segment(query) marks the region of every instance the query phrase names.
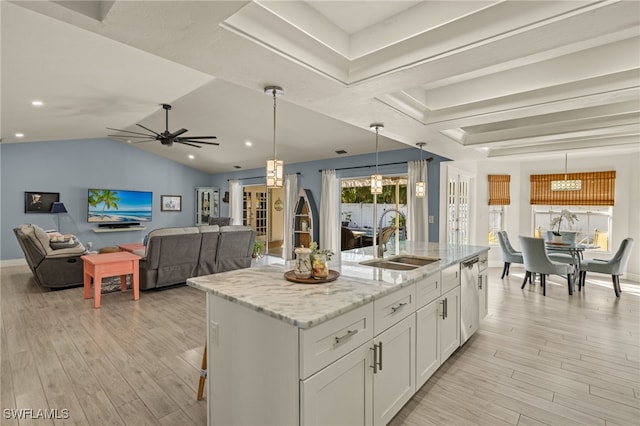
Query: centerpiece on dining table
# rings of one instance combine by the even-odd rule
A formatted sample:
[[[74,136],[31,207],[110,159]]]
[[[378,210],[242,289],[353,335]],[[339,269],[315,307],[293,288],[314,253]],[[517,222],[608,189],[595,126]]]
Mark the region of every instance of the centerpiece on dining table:
[[[550,225],[551,229],[555,227],[555,230],[552,230],[552,242],[557,243],[563,242],[562,233],[560,232],[560,228],[564,219],[570,227],[575,222],[579,220],[576,214],[566,209],[563,209],[558,216],[555,217],[551,220]]]
[[[339,276],[339,272],[329,269],[328,263],[334,253],[332,251],[324,249],[319,249],[318,245],[314,240],[308,248],[303,246],[294,249],[296,257],[293,271],[287,271],[284,275],[287,280],[300,283],[315,284],[333,281]]]

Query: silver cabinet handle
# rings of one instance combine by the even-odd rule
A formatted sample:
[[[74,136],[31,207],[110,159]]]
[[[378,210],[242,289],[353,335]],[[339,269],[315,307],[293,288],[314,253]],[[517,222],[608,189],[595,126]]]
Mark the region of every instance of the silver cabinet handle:
[[[373,373],[376,374],[377,374],[378,369],[377,366],[377,346],[375,343],[372,348],[369,349],[373,351],[373,365],[369,366],[372,368],[373,368]]]
[[[392,312],[393,313],[394,313],[398,310],[402,308],[403,306],[407,305],[407,302],[402,302],[404,303],[401,303],[396,306],[391,308]]]
[[[440,302],[442,305],[442,309],[441,316],[443,320],[446,318],[446,306],[445,308],[446,299],[444,299]]]
[[[479,275],[478,278],[478,285],[480,290],[482,290],[483,282],[483,275]]]
[[[374,365],[370,366],[374,370],[374,374],[377,374],[378,371],[382,371],[382,342],[373,345],[373,348],[370,348],[370,350],[373,350],[373,364]]]
[[[358,333],[360,331],[357,329],[353,330],[348,330],[344,335],[339,337],[335,337],[335,344],[337,344],[341,343],[342,340],[350,337]]]

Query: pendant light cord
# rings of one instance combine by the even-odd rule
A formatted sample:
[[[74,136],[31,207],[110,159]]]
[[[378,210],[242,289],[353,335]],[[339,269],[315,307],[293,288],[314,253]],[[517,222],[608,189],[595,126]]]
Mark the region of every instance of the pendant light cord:
[[[275,161],[277,159],[276,154],[276,88],[273,88],[273,157]]]
[[[379,128],[380,127],[376,126],[376,175],[378,175],[379,174],[378,169],[378,138]]]

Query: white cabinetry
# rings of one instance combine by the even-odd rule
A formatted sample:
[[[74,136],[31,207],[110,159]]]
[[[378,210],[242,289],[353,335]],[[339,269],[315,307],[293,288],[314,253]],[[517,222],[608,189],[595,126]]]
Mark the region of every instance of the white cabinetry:
[[[300,387],[301,415],[301,424],[312,426],[339,425],[352,425],[356,426],[372,424],[373,385],[371,365],[370,345],[365,344],[340,359],[307,379],[301,381]]]
[[[487,312],[488,298],[488,252],[483,252],[479,257],[479,280],[478,284],[479,288],[479,315],[480,319],[486,318],[488,311]]]
[[[393,417],[415,393],[415,318],[415,314],[413,313],[375,338],[373,344],[374,366],[372,370],[373,380],[373,406],[374,414],[373,425],[386,425]],[[352,424],[347,421],[340,424]]]
[[[416,388],[419,389],[432,375],[440,367],[440,341],[439,332],[440,328],[439,324],[441,320],[439,313],[439,300],[435,300],[423,307],[419,309],[416,314]]]
[[[444,295],[439,299],[440,335],[440,355],[441,363],[444,363],[448,358],[460,345],[460,317],[459,313],[460,305],[460,287],[458,286]]]

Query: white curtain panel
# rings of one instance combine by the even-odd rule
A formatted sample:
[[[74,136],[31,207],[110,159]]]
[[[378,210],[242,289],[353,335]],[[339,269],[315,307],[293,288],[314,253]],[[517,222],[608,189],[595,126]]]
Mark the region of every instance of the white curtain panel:
[[[231,218],[231,224],[236,225],[242,225],[243,207],[243,188],[239,180],[229,180],[229,215]]]
[[[284,232],[283,257],[287,260],[293,259],[294,240],[293,235],[295,213],[295,209],[298,198],[298,189],[297,174],[289,174],[285,176],[284,189]]]
[[[427,179],[427,160],[420,161],[408,161],[408,168],[407,208],[408,212],[406,220],[407,232],[407,240],[420,241],[428,242],[428,189],[429,187]],[[415,184],[419,181],[425,181],[426,192],[424,198],[417,198],[415,195]]]
[[[339,181],[334,170],[324,170],[322,173],[322,180],[319,228],[319,244],[320,248],[330,250],[337,254],[341,251],[340,230],[340,194]]]

